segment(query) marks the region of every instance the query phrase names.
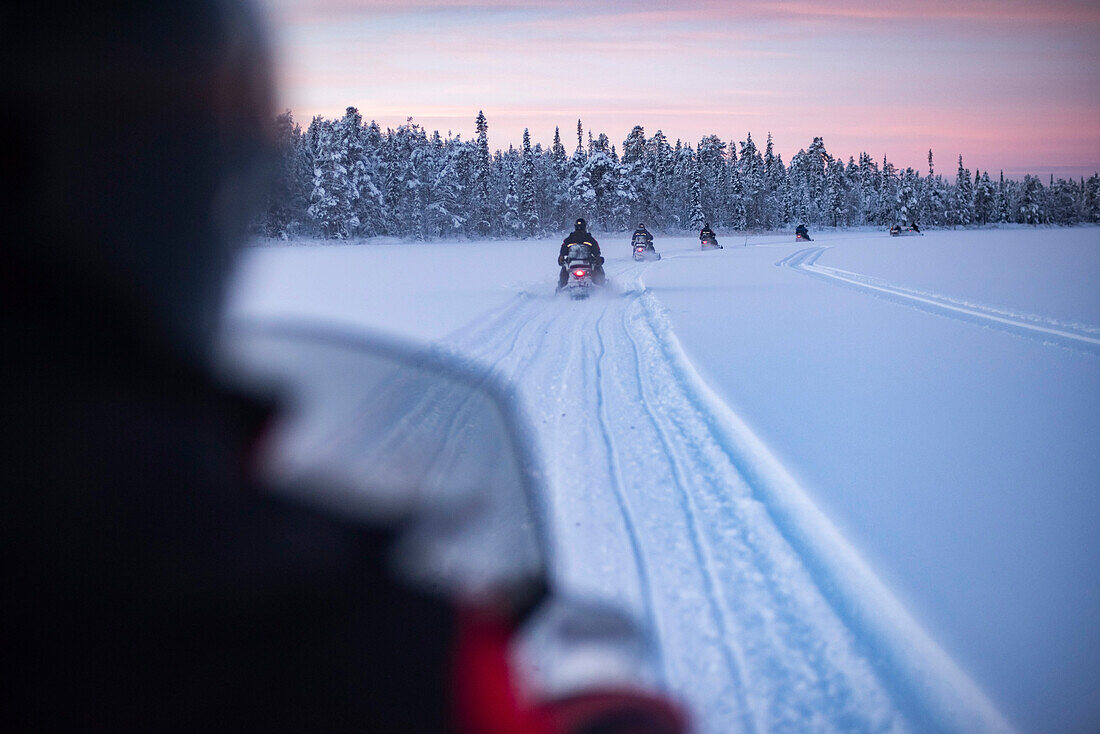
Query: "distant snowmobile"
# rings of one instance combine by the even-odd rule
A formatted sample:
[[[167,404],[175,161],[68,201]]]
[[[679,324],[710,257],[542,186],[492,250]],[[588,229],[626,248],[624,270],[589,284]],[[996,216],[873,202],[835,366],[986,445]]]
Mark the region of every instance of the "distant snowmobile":
[[[897,224],[893,225],[890,230],[890,235],[895,237],[902,236],[923,236],[923,234],[916,223],[912,223],[909,227],[905,228]]]
[[[587,298],[591,293],[593,289],[604,284],[604,280],[598,276],[596,270],[597,260],[592,248],[585,244],[573,244],[569,246],[564,264],[568,271],[568,277],[564,286],[558,287],[569,294],[570,298],[575,300]]]
[[[801,224],[796,227],[796,241],[812,241],[812,239],[809,235],[806,226]]]
[[[655,249],[652,244],[652,240],[647,238],[642,234],[635,233],[632,243],[632,256],[635,261],[653,261],[660,260],[661,256]]]
[[[700,240],[701,250],[724,249],[717,241],[715,237],[711,235],[701,235]]]

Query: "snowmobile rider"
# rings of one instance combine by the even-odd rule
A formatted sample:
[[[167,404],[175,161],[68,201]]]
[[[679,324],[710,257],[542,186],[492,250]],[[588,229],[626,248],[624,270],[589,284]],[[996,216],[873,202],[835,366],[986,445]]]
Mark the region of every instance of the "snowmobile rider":
[[[709,239],[714,245],[720,248],[717,238],[709,223],[705,223],[699,234],[699,238],[701,242],[705,239]]]
[[[568,280],[568,270],[566,266],[566,259],[571,245],[576,244],[588,245],[594,257],[592,268],[593,281],[598,285],[602,285],[607,281],[603,268],[604,259],[601,254],[600,248],[597,241],[587,230],[587,223],[585,219],[579,217],[575,223],[574,231],[564,239],[559,252],[558,263],[561,267],[559,278],[558,289],[564,288]]]
[[[397,582],[388,569],[393,526],[283,497],[251,470],[273,403],[227,384],[214,365],[217,322],[233,263],[275,168],[274,92],[263,31],[251,8],[236,0],[99,4],[63,1],[9,6],[0,25],[0,41],[10,56],[0,81],[3,109],[34,110],[34,119],[6,114],[0,121],[13,168],[28,175],[4,183],[11,210],[0,300],[0,332],[7,349],[0,409],[14,432],[6,444],[5,502],[0,524],[4,560],[0,671],[9,682],[3,719],[18,731],[349,731],[446,732],[455,730],[448,679],[468,685],[483,678],[490,693],[468,704],[498,716],[493,733],[614,731],[577,709],[567,729],[560,700],[539,702],[537,722],[503,690],[506,648],[491,638],[478,671],[452,672],[452,653],[467,627],[455,600],[427,596]],[[633,697],[616,710],[648,734],[684,732],[670,705],[652,697]],[[72,125],[74,110],[91,111]]]
[[[812,238],[809,236],[807,228],[805,224],[799,224],[796,228],[796,238],[800,238],[807,241],[812,241]]]
[[[921,231],[918,225],[915,221],[911,221],[910,228],[913,232],[920,233]]]
[[[631,241],[633,244],[637,244],[640,238],[644,239],[646,249],[650,251],[655,251],[653,243],[654,239],[652,235],[647,229],[645,223],[639,223],[637,228],[632,235]]]

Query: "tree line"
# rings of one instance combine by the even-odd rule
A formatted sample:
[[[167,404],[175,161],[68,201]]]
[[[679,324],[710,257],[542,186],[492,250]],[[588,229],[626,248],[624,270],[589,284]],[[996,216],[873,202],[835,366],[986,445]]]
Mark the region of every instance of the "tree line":
[[[364,122],[359,110],[350,106],[339,120],[315,117],[304,131],[287,111],[276,118],[279,169],[262,216],[253,224],[256,233],[276,239],[309,236],[339,239],[385,235],[411,239],[511,237],[530,238],[569,229],[575,217],[584,216],[596,230],[625,231],[644,221],[649,228],[664,231],[698,229],[705,222],[726,230],[759,231],[782,229],[798,223],[839,227],[917,222],[926,226],[961,226],[997,223],[1066,224],[1100,221],[1100,176],[1043,181],[1028,174],[1021,182],[964,167],[961,154],[953,177],[936,173],[930,149],[927,174],[872,159],[866,152],[845,161],[830,154],[819,136],[786,163],[774,150],[770,132],[762,151],[750,135],[739,143],[708,134],[695,145],[670,140],[659,130],[648,138],[642,126],[635,126],[619,148],[603,133],[594,136],[578,119],[575,148],[568,154],[557,127],[551,146],[532,145],[526,129],[521,147],[490,152],[485,114],[477,114],[474,140],[428,132],[410,119],[395,130]]]

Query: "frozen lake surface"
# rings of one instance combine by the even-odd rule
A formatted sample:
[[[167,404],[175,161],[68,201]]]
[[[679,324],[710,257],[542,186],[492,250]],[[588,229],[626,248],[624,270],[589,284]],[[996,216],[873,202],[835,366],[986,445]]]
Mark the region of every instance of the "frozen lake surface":
[[[267,246],[247,250],[230,314],[305,317],[436,344],[486,366],[515,385],[545,466],[558,576],[580,592],[612,597],[634,608],[658,633],[664,682],[693,706],[703,731],[1095,731],[1100,729],[1100,535],[1100,228],[945,231],[901,239],[870,231],[826,233],[805,244],[787,236],[723,237],[724,250],[701,252],[695,239],[658,237],[659,263],[633,263],[626,236],[600,237],[612,286],[607,294],[579,303],[555,296],[557,241]]]

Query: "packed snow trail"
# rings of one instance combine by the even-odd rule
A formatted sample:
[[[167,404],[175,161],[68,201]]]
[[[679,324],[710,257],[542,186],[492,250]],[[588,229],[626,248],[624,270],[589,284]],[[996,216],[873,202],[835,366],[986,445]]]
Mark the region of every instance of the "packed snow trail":
[[[776,266],[785,266],[832,283],[848,286],[904,305],[1033,339],[1100,356],[1100,331],[1093,327],[1066,324],[1056,320],[1027,314],[1016,314],[978,304],[958,300],[943,295],[916,290],[888,283],[880,279],[818,264],[818,260],[829,247],[821,246],[802,249],[777,262]]]
[[[610,291],[577,303],[553,296],[551,283],[522,294],[446,341],[446,349],[490,368],[514,386],[536,434],[534,440],[545,465],[556,577],[576,593],[615,598],[635,609],[657,634],[664,683],[693,707],[701,732],[850,731],[1009,731],[1009,726],[978,690],[917,626],[745,425],[703,383],[680,348],[657,299],[645,289],[642,275],[650,265],[608,261]]]

